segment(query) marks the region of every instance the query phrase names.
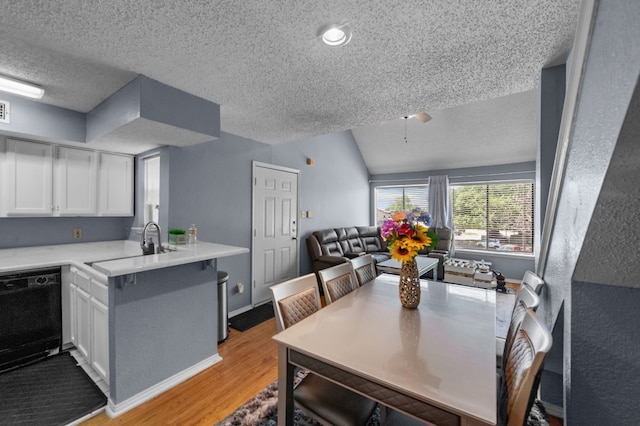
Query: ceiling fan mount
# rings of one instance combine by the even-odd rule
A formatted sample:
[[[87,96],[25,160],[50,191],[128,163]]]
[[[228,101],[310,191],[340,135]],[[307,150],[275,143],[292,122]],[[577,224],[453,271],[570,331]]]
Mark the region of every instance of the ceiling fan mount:
[[[430,115],[425,112],[417,112],[417,113],[401,117],[402,119],[407,120],[413,118],[423,123],[425,123],[431,120],[432,118]],[[385,124],[389,123],[391,120],[386,119],[382,119],[380,124],[384,125]]]

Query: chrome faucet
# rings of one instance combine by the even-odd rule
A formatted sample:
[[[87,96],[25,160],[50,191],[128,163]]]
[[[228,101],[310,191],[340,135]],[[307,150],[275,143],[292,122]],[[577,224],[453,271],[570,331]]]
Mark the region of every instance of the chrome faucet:
[[[165,250],[161,243],[161,231],[160,227],[156,222],[150,221],[144,227],[142,233],[140,245],[144,255],[148,255],[158,253],[163,253]],[[152,240],[147,243],[146,236],[147,230],[150,226],[154,226],[157,230],[158,236],[158,245],[154,246]]]

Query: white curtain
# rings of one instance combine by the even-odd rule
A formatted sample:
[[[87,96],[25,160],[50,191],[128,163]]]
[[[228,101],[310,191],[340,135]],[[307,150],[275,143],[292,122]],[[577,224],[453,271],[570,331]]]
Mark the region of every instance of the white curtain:
[[[438,176],[431,176],[429,179],[429,210],[432,218],[431,227],[440,228],[448,228],[453,230],[452,216],[452,212],[449,194],[449,180],[447,175],[442,175]]]

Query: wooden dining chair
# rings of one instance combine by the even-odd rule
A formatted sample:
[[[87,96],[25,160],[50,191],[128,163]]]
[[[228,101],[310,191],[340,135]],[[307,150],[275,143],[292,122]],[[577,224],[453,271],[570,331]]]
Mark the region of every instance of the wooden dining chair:
[[[496,336],[496,366],[500,369],[504,368],[504,363],[508,353],[510,351],[514,337],[524,317],[527,309],[536,310],[540,302],[540,298],[529,285],[523,284],[520,289],[516,298],[514,308],[511,316],[510,323],[505,340]]]
[[[341,264],[318,271],[318,276],[319,276],[325,297],[325,300],[327,305],[337,300],[352,291],[358,288],[357,280],[350,262],[346,262]]]
[[[283,330],[321,309],[321,302],[316,280],[314,274],[308,274],[270,287],[272,294],[272,298],[278,332]]]
[[[373,256],[369,254],[350,259],[352,267],[356,277],[358,285],[360,286],[373,280],[377,276],[377,272],[374,261]]]
[[[540,295],[544,286],[544,280],[532,271],[528,270],[525,273],[521,282],[521,285],[527,284],[532,289],[539,295]]]
[[[293,397],[295,405],[324,425],[366,425],[376,409],[376,402],[312,373],[308,373],[298,384],[294,389]],[[315,274],[312,273],[271,287],[275,315],[279,330],[286,329],[321,309],[320,297]]]
[[[528,416],[536,394],[544,359],[552,345],[552,336],[545,324],[538,318],[533,310],[528,309],[518,330],[515,334],[512,348],[507,357],[498,394],[498,425],[516,426],[523,426]]]

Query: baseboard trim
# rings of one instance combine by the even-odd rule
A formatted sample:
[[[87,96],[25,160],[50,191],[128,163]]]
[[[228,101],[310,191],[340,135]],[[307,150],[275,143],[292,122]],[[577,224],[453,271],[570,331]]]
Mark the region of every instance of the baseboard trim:
[[[229,318],[239,315],[245,312],[249,311],[253,308],[251,305],[247,305],[247,306],[240,308],[229,313]]]
[[[110,418],[114,418],[146,402],[177,385],[219,362],[223,360],[218,353],[168,378],[122,402],[116,404],[109,398],[105,412]]]
[[[564,419],[564,412],[563,407],[558,406],[544,401],[540,400],[540,402],[548,414],[552,416],[557,418]]]

